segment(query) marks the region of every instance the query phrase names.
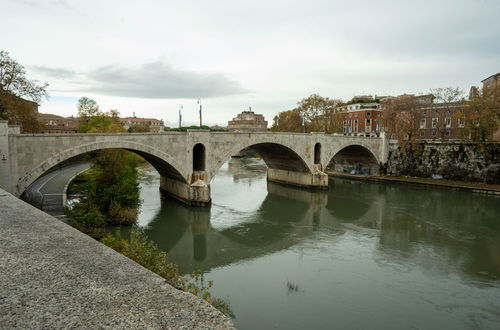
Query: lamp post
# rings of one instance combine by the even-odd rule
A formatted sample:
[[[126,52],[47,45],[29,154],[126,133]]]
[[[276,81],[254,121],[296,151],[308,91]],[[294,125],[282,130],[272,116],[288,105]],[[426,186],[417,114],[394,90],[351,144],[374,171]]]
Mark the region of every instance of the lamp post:
[[[199,100],[198,98],[197,102],[199,105],[199,114],[200,126],[200,130],[202,127],[202,106],[200,98]]]
[[[183,107],[181,104],[179,107],[179,129],[181,129],[182,125],[181,127],[182,121],[182,115],[181,111],[183,108]]]

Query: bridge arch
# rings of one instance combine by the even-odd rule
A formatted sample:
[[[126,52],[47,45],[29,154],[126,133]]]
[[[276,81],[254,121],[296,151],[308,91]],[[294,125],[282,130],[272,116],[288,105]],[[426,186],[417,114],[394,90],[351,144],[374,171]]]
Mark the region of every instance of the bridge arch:
[[[293,149],[293,146],[278,142],[272,141],[263,141],[259,142],[242,144],[233,147],[216,159],[216,162],[210,172],[210,181],[215,174],[225,162],[231,159],[232,156],[237,154],[243,150],[250,150],[256,152],[263,160],[269,168],[289,171],[309,173],[311,170],[304,159]]]
[[[17,195],[21,195],[28,187],[46,172],[53,167],[71,158],[93,151],[108,149],[123,149],[134,153],[142,157],[147,161],[163,176],[174,179],[181,182],[186,183],[187,174],[182,171],[182,168],[172,156],[164,152],[150,146],[135,142],[127,141],[111,141],[107,142],[101,141],[97,141],[70,148],[49,157],[39,163],[28,172],[20,176],[16,188]]]
[[[327,168],[338,172],[342,172],[360,174],[367,174],[369,175],[378,174],[380,165],[378,159],[375,154],[371,151],[369,147],[358,144],[352,144],[343,147],[335,152],[327,164]]]

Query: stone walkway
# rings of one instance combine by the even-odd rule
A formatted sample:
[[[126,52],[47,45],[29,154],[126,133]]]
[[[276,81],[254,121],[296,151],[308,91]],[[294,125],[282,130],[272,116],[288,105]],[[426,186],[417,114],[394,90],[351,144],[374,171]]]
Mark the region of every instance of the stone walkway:
[[[29,205],[0,189],[0,328],[63,328],[192,329],[234,329],[231,321],[207,303],[190,294],[174,289],[160,277],[125,257],[58,220]]]

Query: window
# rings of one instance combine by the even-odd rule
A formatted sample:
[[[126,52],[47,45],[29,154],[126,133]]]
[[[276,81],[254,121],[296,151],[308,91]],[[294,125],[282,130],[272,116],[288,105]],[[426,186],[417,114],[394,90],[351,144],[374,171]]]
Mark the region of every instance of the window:
[[[465,126],[465,122],[463,118],[459,118],[458,122],[458,126],[461,128],[464,128]]]
[[[436,136],[437,134],[437,133],[434,129],[432,132],[432,136]]]
[[[452,123],[452,119],[450,117],[446,117],[448,118],[445,118],[445,122],[446,128],[451,128]]]
[[[365,124],[365,132],[371,132],[371,123],[370,119],[366,119]]]
[[[446,130],[448,131],[445,131],[445,136],[450,136],[450,131]]]
[[[420,129],[425,129],[426,127],[426,119],[424,118],[420,120]]]
[[[420,137],[424,137],[425,135],[425,130],[421,130],[420,133]]]
[[[432,118],[432,128],[437,128],[438,126],[438,118]]]
[[[369,112],[367,112],[367,116],[370,116],[372,114]]]
[[[353,116],[358,117],[358,113],[357,112],[353,114],[355,115]]]
[[[358,130],[358,120],[356,120],[358,119],[354,120],[354,132],[356,132],[357,134]]]
[[[426,110],[423,111],[423,116],[426,116],[427,114]]]

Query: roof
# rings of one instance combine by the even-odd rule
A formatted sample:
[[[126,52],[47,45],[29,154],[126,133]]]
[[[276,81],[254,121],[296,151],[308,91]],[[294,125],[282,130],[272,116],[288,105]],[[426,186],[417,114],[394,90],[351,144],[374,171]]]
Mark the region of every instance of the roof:
[[[65,118],[63,117],[58,115],[45,113],[39,113],[38,116],[39,117],[55,118]]]
[[[493,77],[500,77],[500,72],[495,74],[494,74],[482,80],[481,82],[483,82]]]
[[[117,118],[121,121],[127,120],[144,121],[156,121],[160,122],[163,120],[153,118],[149,118],[131,117],[124,117],[122,118]]]

